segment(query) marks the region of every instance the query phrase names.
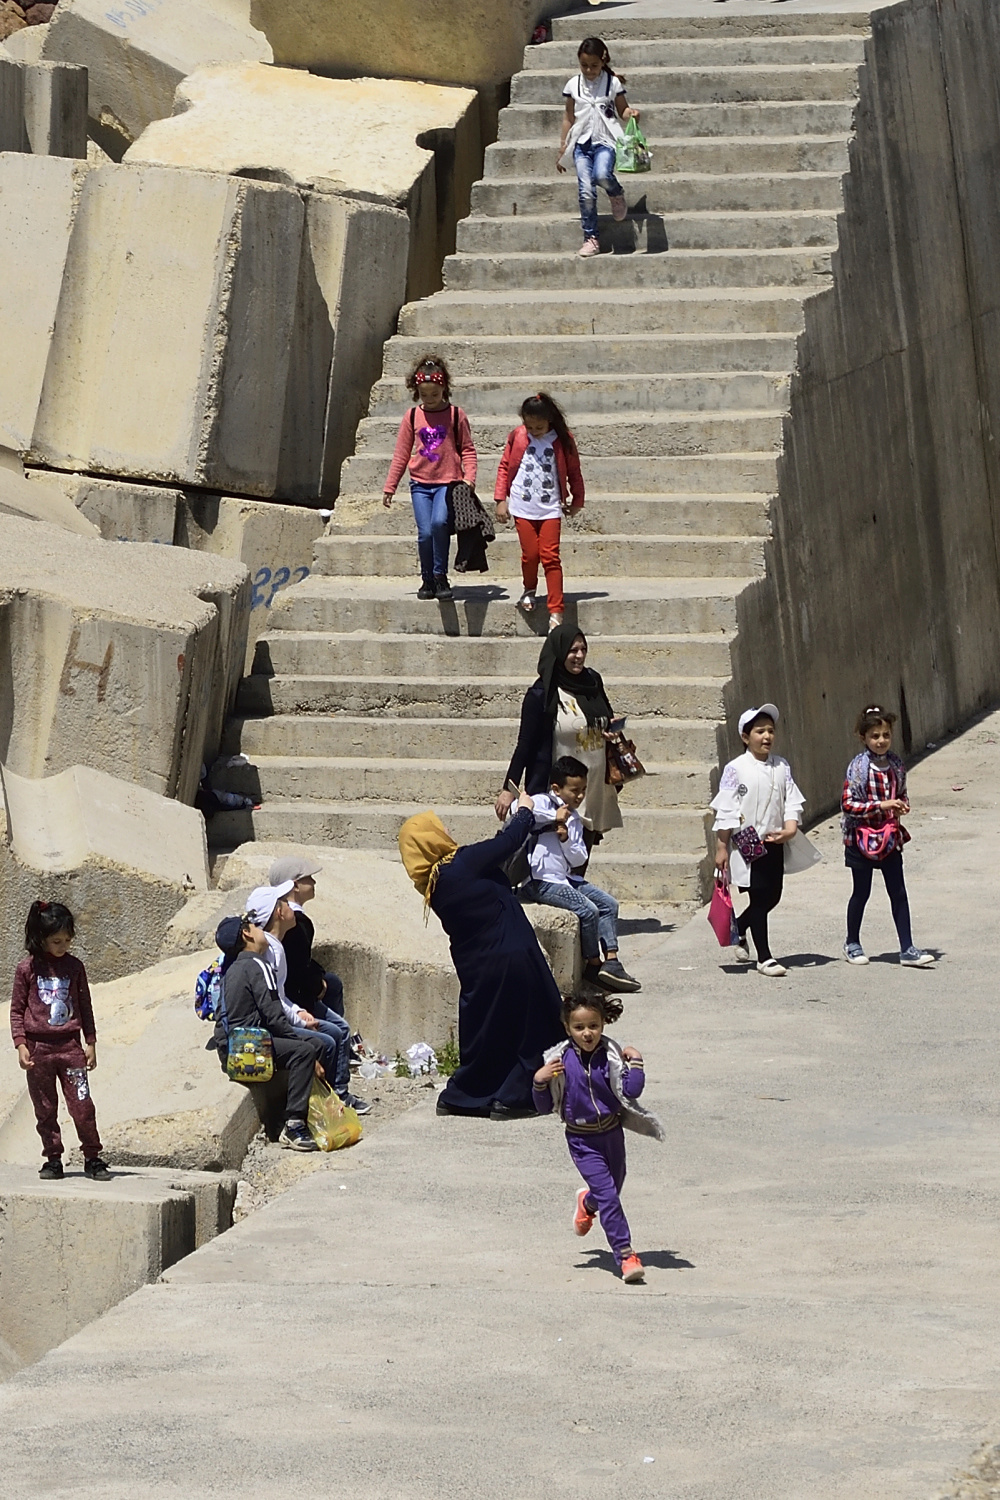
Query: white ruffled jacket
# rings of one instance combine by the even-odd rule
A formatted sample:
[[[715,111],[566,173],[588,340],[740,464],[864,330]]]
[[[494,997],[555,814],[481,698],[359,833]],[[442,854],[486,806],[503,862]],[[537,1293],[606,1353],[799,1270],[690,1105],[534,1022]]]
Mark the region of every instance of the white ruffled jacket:
[[[753,826],[760,836],[781,831],[787,821],[801,823],[805,798],[793,779],[789,763],[782,757],[773,754],[761,762],[749,750],[726,765],[723,771],[718,793],[709,806],[716,812],[714,830],[736,830],[743,826]],[[749,886],[750,869],[736,847],[730,843],[730,879],[735,886]],[[786,867],[789,863],[787,852],[802,836],[797,834],[795,841],[786,845]]]

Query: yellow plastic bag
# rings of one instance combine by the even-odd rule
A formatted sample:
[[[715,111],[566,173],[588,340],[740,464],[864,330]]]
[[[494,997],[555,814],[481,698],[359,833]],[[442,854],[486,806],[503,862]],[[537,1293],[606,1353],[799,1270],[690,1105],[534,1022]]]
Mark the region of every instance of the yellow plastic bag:
[[[321,1150],[331,1151],[355,1144],[361,1138],[362,1128],[360,1120],[354,1109],[345,1106],[327,1083],[317,1077],[313,1079],[308,1106],[307,1123],[311,1135]]]

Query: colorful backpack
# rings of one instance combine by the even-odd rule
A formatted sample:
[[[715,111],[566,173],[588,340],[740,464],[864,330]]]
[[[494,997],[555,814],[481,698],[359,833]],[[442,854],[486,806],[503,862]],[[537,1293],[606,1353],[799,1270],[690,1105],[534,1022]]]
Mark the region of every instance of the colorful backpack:
[[[218,957],[205,969],[200,972],[196,980],[194,1006],[197,1016],[204,1021],[216,1021],[218,1013],[221,984],[221,966],[224,956],[220,953]]]

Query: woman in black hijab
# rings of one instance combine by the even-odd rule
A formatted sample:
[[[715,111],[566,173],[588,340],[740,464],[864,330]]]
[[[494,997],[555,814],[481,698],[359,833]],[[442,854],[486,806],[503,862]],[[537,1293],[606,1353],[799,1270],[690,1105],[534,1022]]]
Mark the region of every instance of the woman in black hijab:
[[[569,754],[588,766],[588,792],[579,810],[590,838],[623,825],[614,788],[605,781],[606,757],[604,731],[614,714],[599,673],[586,666],[587,638],[574,624],[563,624],[548,634],[538,660],[538,678],[527,691],[522,704],[519,734],[504,786],[494,805],[502,822],[517,796],[506,785],[519,786],[524,776],[525,791],[532,796],[548,791],[550,771],[555,760]]]

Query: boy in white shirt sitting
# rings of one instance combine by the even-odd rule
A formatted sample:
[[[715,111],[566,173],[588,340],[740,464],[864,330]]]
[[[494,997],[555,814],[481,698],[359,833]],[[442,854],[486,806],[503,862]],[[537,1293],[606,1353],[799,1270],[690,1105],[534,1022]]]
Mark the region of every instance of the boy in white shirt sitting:
[[[584,824],[577,810],[587,790],[587,767],[575,757],[565,756],[555,761],[550,774],[550,792],[534,796],[536,836],[529,857],[532,878],[525,892],[538,903],[573,911],[580,920],[582,950],[586,965],[585,980],[607,991],[638,992],[642,985],[625,970],[618,958],[617,900],[572,872],[587,865],[589,854],[584,837]]]

